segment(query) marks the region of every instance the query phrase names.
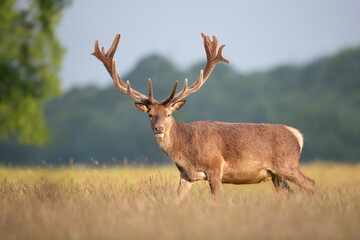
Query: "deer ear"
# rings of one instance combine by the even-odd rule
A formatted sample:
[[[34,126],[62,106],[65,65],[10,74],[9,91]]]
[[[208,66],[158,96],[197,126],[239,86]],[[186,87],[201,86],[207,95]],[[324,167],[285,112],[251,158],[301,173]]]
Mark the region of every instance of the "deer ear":
[[[135,104],[136,108],[142,112],[148,112],[149,109],[147,105],[143,103],[141,103],[135,102]]]
[[[186,102],[185,98],[184,100],[181,100],[177,102],[172,105],[172,109],[173,111],[177,111],[181,109],[182,107]]]

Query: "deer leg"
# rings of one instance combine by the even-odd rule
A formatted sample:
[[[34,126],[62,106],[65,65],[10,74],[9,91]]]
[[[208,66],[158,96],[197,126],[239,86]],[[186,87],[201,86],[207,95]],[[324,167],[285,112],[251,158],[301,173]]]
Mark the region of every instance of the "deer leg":
[[[219,193],[220,192],[222,183],[221,180],[220,176],[217,174],[213,174],[215,175],[209,175],[208,178],[209,185],[211,189],[211,193],[212,193],[214,199],[217,200]]]
[[[281,190],[285,190],[287,192],[292,192],[291,188],[290,187],[287,183],[285,178],[283,178],[276,174],[270,171],[269,171],[271,175],[273,184],[276,190],[277,191]]]
[[[177,192],[177,202],[181,202],[191,187],[193,183],[188,180],[185,174],[181,173],[180,175],[180,179],[179,186]]]
[[[305,176],[298,168],[298,170],[294,172],[289,180],[297,185],[303,189],[304,189],[309,192],[315,194],[316,192],[316,185],[314,180]]]

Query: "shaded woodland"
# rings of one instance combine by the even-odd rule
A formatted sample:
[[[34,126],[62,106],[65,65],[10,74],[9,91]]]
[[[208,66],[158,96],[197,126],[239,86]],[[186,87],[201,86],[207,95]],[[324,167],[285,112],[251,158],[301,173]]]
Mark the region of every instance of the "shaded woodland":
[[[296,127],[303,133],[305,141],[301,161],[310,161],[315,159],[348,162],[359,162],[360,155],[360,47],[346,49],[331,56],[324,57],[304,65],[283,65],[268,71],[260,71],[247,74],[239,73],[229,65],[221,63],[216,66],[214,71],[201,90],[187,98],[187,104],[178,112],[173,114],[177,120],[187,122],[202,120],[210,120],[234,122],[280,123]],[[104,77],[109,78],[109,86],[102,89],[96,87],[76,88],[67,92],[61,97],[50,101],[45,108],[45,119],[51,134],[51,142],[41,147],[19,145],[15,138],[0,142],[0,162],[4,164],[67,164],[71,158],[78,164],[122,164],[125,158],[128,163],[163,164],[171,161],[158,147],[151,131],[147,115],[137,110],[129,97],[118,92],[103,67],[99,65],[99,71],[104,71]],[[160,100],[167,97],[171,90],[175,80],[180,80],[180,87],[184,78],[188,78],[190,84],[196,80],[205,64],[200,63],[185,71],[180,71],[169,60],[157,55],[151,55],[140,60],[133,70],[122,79],[130,80],[133,88],[145,93],[147,92],[147,78],[151,77],[153,81],[155,98]]]

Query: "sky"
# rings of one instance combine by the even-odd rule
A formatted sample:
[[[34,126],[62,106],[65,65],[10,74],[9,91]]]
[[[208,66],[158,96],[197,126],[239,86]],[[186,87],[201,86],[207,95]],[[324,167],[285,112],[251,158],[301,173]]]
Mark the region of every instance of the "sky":
[[[124,1],[98,0],[73,0],[72,4],[64,10],[63,17],[57,29],[58,36],[66,50],[61,73],[63,89],[69,89],[75,86],[97,85],[101,87],[112,84],[110,77],[101,63],[94,57],[90,55],[94,48],[94,43],[97,38],[100,45],[108,49],[117,33],[121,33],[121,40],[115,56],[118,73],[122,76],[133,69],[141,58],[156,53],[166,57],[180,69],[185,69],[193,64],[206,60],[201,34],[216,35],[221,43],[227,44],[222,55],[231,61],[231,65],[236,71],[244,73],[260,70],[265,70],[283,64],[302,64],[322,56],[332,54],[346,47],[360,46],[360,0],[223,0],[219,1],[209,0],[141,0]],[[129,79],[133,81],[148,81],[145,79]]]

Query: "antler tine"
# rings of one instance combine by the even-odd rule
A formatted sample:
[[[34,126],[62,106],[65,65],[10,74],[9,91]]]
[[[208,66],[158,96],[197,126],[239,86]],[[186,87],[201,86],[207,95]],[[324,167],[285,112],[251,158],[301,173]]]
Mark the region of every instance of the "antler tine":
[[[94,52],[92,53],[91,54],[98,58],[104,65],[114,82],[114,84],[119,91],[130,96],[133,100],[142,102],[147,103],[149,102],[149,98],[143,94],[135,90],[131,89],[130,84],[131,83],[124,83],[122,79],[118,76],[116,69],[116,63],[113,59],[115,53],[120,40],[121,35],[117,34],[109,50],[105,53],[105,49],[103,46],[100,52],[100,50],[98,40],[95,41]]]
[[[154,102],[153,93],[152,83],[151,78],[148,78],[148,94],[149,100],[148,98],[149,103],[153,103]]]
[[[207,62],[204,71],[202,70],[200,71],[200,75],[198,79],[189,87],[187,87],[187,79],[185,82],[183,90],[175,95],[173,99],[169,101],[172,103],[176,102],[182,99],[199,90],[201,87],[205,82],[211,73],[214,68],[216,64],[222,61],[226,63],[230,63],[230,61],[223,57],[222,54],[223,49],[225,46],[225,44],[221,45],[218,50],[217,48],[219,40],[214,35],[212,38],[213,40],[211,41],[209,36],[203,33],[200,34],[203,38],[204,46],[207,58]]]
[[[90,54],[96,57],[101,61],[101,59],[104,59],[101,57],[102,55],[100,52],[99,46],[98,44],[98,40],[96,39],[94,48],[94,52],[93,52]]]
[[[112,76],[114,83],[114,84],[119,91],[130,96],[133,100],[137,101],[141,101],[141,98],[133,93],[131,90],[130,83],[131,82],[127,81],[126,88],[125,88],[120,85],[120,81],[118,75],[117,76],[116,65],[116,61],[115,59],[113,60],[112,69],[113,69]]]
[[[168,98],[161,102],[163,103],[160,104],[165,105],[166,105],[172,102],[174,101],[172,101],[174,98],[176,93],[177,87],[179,83],[179,81],[176,81],[171,94]]]
[[[213,36],[213,41],[211,43],[211,52],[213,55],[212,57],[216,54],[217,50],[218,42],[219,42],[217,38],[215,37],[217,36]]]
[[[188,79],[186,78],[184,82],[184,86],[182,91],[175,95],[174,94],[174,98],[169,101],[170,102],[164,103],[165,101],[161,104],[173,103],[177,102],[177,101],[182,99],[182,97],[183,99],[188,89]]]
[[[133,100],[138,101],[145,103],[149,102],[148,101],[148,97],[147,97],[143,95],[139,95],[141,96],[136,95],[135,91],[133,90],[132,89],[130,85],[130,81],[128,79],[126,83],[127,87],[127,91],[126,94],[130,96]]]
[[[202,33],[201,34],[203,38],[204,46],[207,58],[207,59],[211,59],[210,44],[210,40],[208,36],[206,34]]]
[[[116,62],[117,61],[113,60],[113,66],[112,64],[113,74],[113,80],[116,87],[119,91],[130,96],[133,100],[138,101],[145,103],[151,103],[151,102],[148,97],[132,89],[130,85],[130,81],[128,79],[126,83],[126,88],[121,86],[120,83],[119,76],[117,75],[116,66]],[[150,81],[151,83],[151,80]],[[152,94],[151,95],[152,97]]]
[[[223,48],[227,45],[223,44],[219,47],[219,48],[216,58],[217,59],[220,61],[218,62],[222,61],[226,63],[230,63],[230,61],[222,56],[222,54]]]
[[[203,74],[203,70],[201,70],[200,73],[200,75],[198,79],[191,85],[186,93],[186,94],[183,95],[188,96],[193,93],[199,90],[203,84],[204,82]],[[180,100],[180,99],[181,98],[177,99]]]
[[[105,55],[105,56],[110,58],[112,59],[114,55],[117,48],[118,44],[120,40],[121,35],[120,34],[116,34],[116,35],[111,47],[109,49]]]

